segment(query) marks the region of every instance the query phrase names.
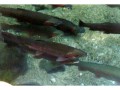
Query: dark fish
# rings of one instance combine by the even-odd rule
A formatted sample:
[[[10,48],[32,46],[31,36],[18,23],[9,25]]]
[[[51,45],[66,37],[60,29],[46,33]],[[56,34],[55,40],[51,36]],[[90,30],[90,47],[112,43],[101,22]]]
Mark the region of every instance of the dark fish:
[[[64,7],[70,9],[72,9],[72,5],[68,4],[53,4],[52,6],[53,8]]]
[[[79,22],[79,26],[86,27],[90,28],[90,30],[95,31],[104,31],[104,33],[108,34],[112,33],[110,34],[120,34],[120,23],[85,23],[80,20]]]
[[[52,58],[52,61],[64,63],[68,62],[66,63],[68,63],[72,61],[75,61],[73,60],[69,60],[72,59],[78,58],[80,57],[88,55],[83,51],[79,49],[77,49],[73,47],[68,46],[63,44],[52,42],[45,41],[41,40],[39,42],[31,39],[25,38],[19,36],[15,36],[11,34],[6,32],[2,32],[2,36],[3,36],[5,42],[10,43],[16,44],[18,46],[23,47],[34,54],[35,57],[48,57]]]
[[[57,61],[58,62],[64,63],[73,62],[74,60],[72,59],[80,57],[88,55],[85,53],[85,52],[79,49],[74,48],[63,44],[52,42],[45,41],[41,40],[41,41],[37,43],[33,43],[30,45],[28,45],[29,48],[33,50],[37,51],[35,55],[37,57],[41,57],[39,56],[50,58],[53,60]],[[44,53],[41,53],[42,52]]]
[[[26,22],[37,25],[53,26],[56,27],[56,28],[61,30],[65,33],[67,33],[73,35],[77,35],[78,33],[82,33],[85,31],[83,30],[85,29],[81,28],[73,23],[67,20],[53,16],[45,14],[39,12],[35,12],[27,10],[21,9],[8,8],[0,7],[0,14],[1,12],[3,16],[6,16],[15,18],[20,21],[25,22]]]
[[[28,38],[29,37],[33,36],[38,35],[42,37],[50,38],[58,35],[63,35],[62,31],[58,30],[55,28],[51,26],[45,26],[31,25],[27,24],[29,25],[13,25],[5,24],[1,24],[1,29],[5,31],[6,30],[12,29],[17,32],[21,32],[26,33],[28,34]]]
[[[118,4],[108,4],[106,5],[112,8],[117,8],[115,7],[120,8],[120,5]]]
[[[34,4],[31,5],[34,6],[35,10],[37,11],[46,9],[50,9],[49,8],[45,6],[47,5]]]
[[[79,70],[86,70],[91,72],[95,74],[97,78],[98,77],[104,77],[111,80],[116,80],[114,81],[120,82],[120,68],[115,67],[113,66],[102,64],[100,64],[89,62],[80,61],[80,62],[75,65],[77,65]]]

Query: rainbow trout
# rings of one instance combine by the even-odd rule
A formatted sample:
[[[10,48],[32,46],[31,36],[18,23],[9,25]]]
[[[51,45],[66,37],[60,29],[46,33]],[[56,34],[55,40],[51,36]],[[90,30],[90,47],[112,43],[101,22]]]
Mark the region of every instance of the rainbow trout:
[[[79,70],[81,70],[85,71],[86,70],[91,72],[95,74],[97,78],[98,77],[105,77],[107,79],[114,80],[118,82],[120,82],[120,68],[119,68],[112,66],[103,64],[99,64],[90,62],[78,61],[80,62],[75,64],[77,65]]]
[[[109,33],[114,34],[120,34],[120,23],[85,23],[80,20],[79,22],[79,26],[86,27],[90,28],[90,30],[95,31],[102,31],[107,34],[111,34]]]
[[[28,10],[20,9],[8,8],[0,7],[0,13],[4,16],[6,16],[15,18],[19,21],[26,22],[37,25],[53,26],[56,27],[56,28],[61,30],[65,33],[73,35],[78,35],[76,34],[84,32],[84,29],[67,20],[53,16],[41,13],[42,12],[35,12]]]
[[[39,58],[41,57],[51,59],[52,61],[65,63],[71,61],[69,62],[73,61],[74,60],[73,59],[77,58],[88,55],[83,51],[79,49],[77,49],[73,47],[68,46],[63,44],[52,42],[40,40],[39,42],[31,39],[25,38],[19,36],[15,36],[11,34],[6,32],[2,32],[2,36],[3,36],[5,42],[8,43],[12,43],[14,45],[21,47],[23,47],[34,54],[34,57],[39,57]],[[72,60],[70,60],[71,58]]]
[[[31,25],[15,25],[3,24],[2,22],[1,27],[1,29],[5,31],[11,29],[15,31],[16,32],[27,33],[28,34],[28,38],[29,37],[33,36],[38,35],[42,37],[48,38],[52,38],[52,37],[56,36],[60,35],[59,36],[63,35],[63,32],[59,30],[58,30],[55,28],[51,26],[45,26]]]

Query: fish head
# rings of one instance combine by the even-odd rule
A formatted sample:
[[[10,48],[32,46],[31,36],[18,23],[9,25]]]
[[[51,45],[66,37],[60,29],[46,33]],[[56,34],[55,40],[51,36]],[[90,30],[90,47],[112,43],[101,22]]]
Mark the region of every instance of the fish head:
[[[83,56],[87,56],[87,53],[81,50],[77,49],[76,49],[72,51],[67,53],[66,55],[58,57],[59,58],[55,61],[67,63],[71,62],[75,62],[76,60],[76,58],[83,57]]]
[[[82,27],[79,27],[79,26],[75,29],[80,33],[84,33],[85,31],[86,30]]]
[[[87,53],[83,51],[78,49],[74,49],[74,50],[66,54],[68,55],[65,55],[65,58],[71,58],[72,59],[80,57],[87,56]]]
[[[86,30],[82,27],[76,26],[72,27],[71,26],[69,31],[73,34],[76,35],[79,33],[84,33],[85,31]]]
[[[82,53],[82,55],[78,53],[70,53],[62,57],[58,57],[56,61],[61,63],[64,64],[69,64],[78,63],[79,62],[77,58],[81,57],[79,56],[85,56],[86,54],[85,52],[84,55]]]

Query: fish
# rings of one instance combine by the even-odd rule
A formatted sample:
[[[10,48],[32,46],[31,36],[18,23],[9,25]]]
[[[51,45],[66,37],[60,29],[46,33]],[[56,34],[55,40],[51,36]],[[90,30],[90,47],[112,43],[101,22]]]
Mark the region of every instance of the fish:
[[[37,11],[44,10],[45,9],[49,9],[46,5],[34,4],[31,5],[34,6],[36,12]]]
[[[78,66],[78,69],[84,71],[89,71],[95,74],[97,76],[95,77],[101,78],[99,77],[103,77],[110,80],[113,80],[119,83],[120,81],[120,68],[117,67],[104,64],[99,64],[90,62],[80,61],[74,65]]]
[[[118,4],[108,4],[106,5],[112,8],[117,8],[115,7],[120,8],[120,5]]]
[[[65,8],[72,9],[72,5],[68,4],[54,4],[53,3],[52,8],[65,7]]]
[[[85,30],[77,25],[76,25],[70,21],[65,19],[60,18],[55,16],[48,15],[40,12],[36,12],[28,10],[18,8],[16,9],[12,8],[8,8],[0,7],[0,13],[4,16],[15,18],[20,22],[24,22],[36,25],[52,26],[53,26],[58,29],[64,32],[64,33],[68,33],[67,34],[76,36],[78,33],[84,33]]]
[[[107,34],[120,34],[120,23],[108,23],[110,22],[102,23],[84,23],[84,22],[80,20],[79,22],[79,26],[86,27],[88,27],[90,30],[95,31],[102,31]]]
[[[44,41],[42,40],[39,42],[42,46],[40,47],[40,46],[38,43],[38,45],[33,43],[30,45],[28,45],[30,49],[37,50],[39,51],[37,52],[36,52],[35,56],[37,57],[42,56],[46,56],[52,58],[54,61],[54,58],[57,58],[55,60],[58,62],[62,62],[60,63],[64,62],[64,63],[68,61],[69,62],[73,61],[74,58],[85,56],[87,55],[85,52],[79,49],[77,49],[73,47],[72,47],[62,44],[54,42]],[[42,55],[41,52],[43,49],[44,51],[44,52]],[[40,48],[42,47],[44,48]],[[71,59],[73,60],[70,60]]]
[[[80,57],[87,56],[87,53],[84,51],[80,49],[75,48],[70,46],[68,46],[64,44],[53,42],[46,41],[42,40],[37,41],[27,38],[19,36],[16,36],[12,34],[6,32],[2,32],[2,37],[3,35],[4,40],[6,43],[10,43],[11,45],[11,43],[19,47],[22,47],[33,54],[33,57],[40,57],[38,58],[42,57],[43,59],[43,57],[47,58],[46,57],[50,59],[48,60],[52,59],[50,60],[54,62],[65,63],[74,62],[74,58],[78,58]]]
[[[22,33],[27,33],[28,35],[28,37],[39,35],[39,36],[47,38],[51,38],[57,36],[62,36],[63,34],[63,32],[51,26],[45,26],[31,25],[27,24],[29,25],[19,24],[15,25],[11,25],[3,23],[1,25],[1,29],[5,31],[11,29],[15,31],[15,32]]]

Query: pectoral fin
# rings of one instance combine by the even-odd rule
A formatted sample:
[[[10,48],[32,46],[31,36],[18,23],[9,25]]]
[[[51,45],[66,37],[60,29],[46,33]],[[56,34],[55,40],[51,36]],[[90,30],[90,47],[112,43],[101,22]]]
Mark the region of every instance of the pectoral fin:
[[[61,56],[57,58],[56,61],[59,62],[65,61],[67,58],[65,58]]]

